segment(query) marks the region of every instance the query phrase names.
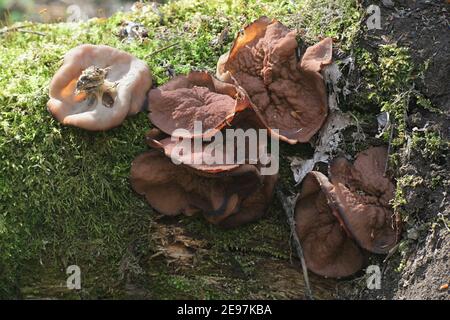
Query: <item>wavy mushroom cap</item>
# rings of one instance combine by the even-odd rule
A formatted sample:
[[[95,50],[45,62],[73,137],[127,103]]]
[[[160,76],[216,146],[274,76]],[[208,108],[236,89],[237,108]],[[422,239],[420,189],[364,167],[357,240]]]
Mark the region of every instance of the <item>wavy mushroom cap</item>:
[[[131,171],[131,185],[136,192],[145,196],[149,204],[158,211],[167,215],[176,215],[180,214],[191,215],[201,212],[209,222],[226,227],[232,227],[252,221],[264,214],[267,209],[270,199],[267,195],[273,188],[273,179],[269,180],[262,178],[257,167],[252,165],[242,165],[235,169],[218,174],[212,174],[182,165],[176,165],[160,151],[152,150],[139,156],[133,161]],[[262,199],[261,203],[252,210],[248,211],[248,206],[253,203],[257,199]],[[265,195],[259,197],[259,192]]]
[[[206,172],[207,173],[218,173],[235,169],[239,167],[239,164],[227,164],[226,159],[226,148],[214,148],[213,145],[209,146],[209,143],[205,142],[200,138],[196,139],[199,146],[196,148],[195,139],[181,139],[174,137],[170,137],[163,133],[159,130],[154,128],[149,131],[146,135],[146,141],[149,146],[163,152],[167,157],[171,158],[174,163],[183,164],[197,170]]]
[[[372,252],[382,254],[386,253],[395,246],[398,240],[398,227],[394,217],[394,213],[389,203],[393,198],[395,189],[393,183],[384,174],[387,157],[387,150],[383,147],[373,147],[358,154],[353,165],[344,158],[337,158],[330,164],[330,180],[335,187],[337,199],[340,205],[339,213],[349,231],[360,246],[365,249]]]
[[[319,172],[312,171],[304,178],[301,191],[296,203],[295,210],[296,231],[302,244],[307,266],[310,270],[319,275],[336,278],[348,276],[353,274],[362,268],[364,258],[360,248],[355,243],[348,235],[339,218],[337,210],[332,200],[334,192],[334,188],[328,180],[326,176]]]
[[[328,112],[326,90],[323,78],[319,72],[325,66],[332,62],[332,38],[327,38],[306,50],[300,62],[297,61],[296,51],[298,46],[296,39],[296,32],[289,29],[277,21],[262,17],[245,28],[244,32],[237,37],[230,52],[220,58],[217,67],[217,77],[224,81],[234,81],[245,89],[251,99],[253,106],[268,128],[279,130],[279,138],[292,144],[299,142],[307,142],[321,127],[327,116]]]
[[[146,64],[142,61],[125,52],[103,45],[81,45],[71,50],[65,55],[64,62],[51,81],[49,94],[48,109],[59,122],[92,131],[106,130],[120,125],[127,116],[135,114],[140,111],[152,82],[150,72]],[[82,72],[92,66],[104,69],[108,68],[106,80],[112,83],[116,83],[115,90],[115,98],[111,106],[106,106],[102,103],[102,99],[97,99],[93,104],[87,98],[85,93],[76,93],[77,82]]]
[[[149,117],[152,123],[164,132],[170,135],[192,138],[200,136],[205,137],[211,137],[218,131],[231,122],[236,114],[249,106],[248,98],[245,95],[237,86],[222,82],[214,78],[206,72],[192,72],[185,76],[180,76],[173,79],[164,85],[150,91],[148,96],[149,108],[150,112]],[[200,133],[194,132],[194,121],[201,121],[203,131]],[[184,132],[174,131],[182,128]]]

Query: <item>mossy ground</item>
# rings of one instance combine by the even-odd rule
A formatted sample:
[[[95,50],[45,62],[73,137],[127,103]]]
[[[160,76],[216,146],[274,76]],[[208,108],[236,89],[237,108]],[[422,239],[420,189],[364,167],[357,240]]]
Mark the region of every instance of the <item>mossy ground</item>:
[[[286,283],[274,287],[274,267],[292,275],[289,229],[279,202],[274,200],[267,217],[256,223],[234,230],[223,230],[207,224],[200,218],[160,218],[130,187],[128,180],[131,161],[147,148],[143,138],[150,125],[144,112],[128,119],[120,127],[107,132],[93,133],[62,126],[52,118],[46,108],[50,79],[61,64],[62,58],[69,49],[84,43],[109,45],[128,52],[145,61],[152,71],[156,85],[168,81],[168,68],[173,68],[176,74],[185,73],[192,69],[214,71],[217,58],[228,49],[236,33],[246,24],[263,15],[276,18],[291,28],[299,28],[308,43],[313,43],[321,37],[333,36],[338,52],[354,55],[362,88],[349,98],[342,97],[340,107],[355,114],[362,124],[371,122],[380,109],[390,111],[399,123],[405,110],[405,92],[411,93],[410,84],[413,79],[413,73],[407,49],[390,45],[370,51],[357,46],[364,10],[353,0],[334,1],[330,0],[270,1],[251,0],[205,1],[171,1],[154,12],[119,13],[108,19],[93,19],[83,23],[34,24],[27,29],[43,32],[45,36],[11,31],[0,36],[0,297],[114,298],[129,297],[162,298],[231,298],[264,297],[272,298],[303,297]],[[143,23],[149,30],[149,41],[124,43],[114,35],[121,19]],[[286,189],[295,191],[287,157],[312,152],[308,146],[283,146],[281,158],[281,182]],[[163,246],[174,239],[196,243],[187,264],[172,261]],[[73,264],[80,266],[82,273],[82,291],[70,291],[65,288],[66,267]],[[425,151],[436,157],[443,146],[435,136],[425,136]],[[213,45],[212,41],[226,28],[230,36],[221,45]],[[400,122],[393,145],[400,147],[403,143],[402,127]],[[317,287],[325,298],[331,292],[322,292],[332,281]],[[174,42],[177,46],[152,55],[157,50]],[[365,147],[363,142],[353,153]],[[428,105],[426,99],[421,96],[424,105]]]
[[[338,5],[331,1],[236,1],[176,1],[160,6],[157,12],[118,13],[109,19],[95,19],[82,23],[34,24],[27,29],[44,32],[46,36],[17,32],[1,34],[0,80],[0,297],[26,297],[41,296],[92,298],[128,296],[126,286],[130,277],[140,277],[139,282],[152,298],[238,298],[261,292],[261,281],[254,277],[260,259],[288,262],[290,257],[289,234],[280,205],[275,200],[268,217],[255,224],[230,231],[225,231],[209,225],[200,218],[178,218],[168,224],[179,223],[188,235],[208,241],[207,254],[190,270],[174,270],[162,259],[152,259],[150,264],[146,259],[157,251],[150,231],[156,215],[142,198],[133,193],[128,182],[130,164],[134,157],[147,149],[143,138],[150,125],[144,113],[126,120],[121,127],[105,132],[91,133],[61,125],[51,117],[46,107],[50,79],[61,64],[63,55],[70,49],[84,43],[109,45],[128,52],[147,62],[153,74],[155,84],[161,84],[168,80],[167,65],[179,75],[192,69],[214,71],[217,58],[227,50],[235,35],[242,26],[263,15],[276,18],[291,27],[306,28],[309,41],[316,41],[319,36],[333,36],[338,40],[349,25],[355,31],[360,13],[353,1],[343,1]],[[148,42],[123,43],[114,35],[121,19],[143,23],[150,30]],[[79,265],[82,271],[83,288],[79,293],[65,290],[66,267],[73,264]],[[229,36],[222,45],[215,46],[210,44],[225,28],[229,29]],[[292,183],[289,169],[285,162],[282,173],[285,183]],[[325,13],[340,10],[332,23],[325,23]],[[177,46],[153,55],[149,54],[174,42]],[[349,45],[351,36],[346,32],[342,44]],[[293,147],[286,147],[287,154],[299,153]],[[245,274],[236,278],[233,273],[236,268]],[[132,256],[134,263],[123,265]],[[205,281],[211,277],[220,277],[215,281]],[[308,10],[316,7],[323,10]]]

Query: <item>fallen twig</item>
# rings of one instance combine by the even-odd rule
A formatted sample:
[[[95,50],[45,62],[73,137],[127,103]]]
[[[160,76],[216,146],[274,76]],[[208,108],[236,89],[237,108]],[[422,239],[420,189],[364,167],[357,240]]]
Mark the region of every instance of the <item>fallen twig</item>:
[[[17,30],[17,32],[27,33],[34,34],[41,36],[46,36],[47,34],[43,32],[36,31],[23,29],[19,29],[21,30]]]
[[[390,250],[389,251],[387,255],[383,261],[383,267],[381,272],[384,276],[387,267],[387,263],[390,258],[397,252],[400,245],[399,243],[396,245]]]
[[[294,218],[294,209],[292,204],[285,195],[284,195],[279,186],[276,187],[276,192],[286,214],[291,231],[291,235],[293,239],[294,246],[296,250],[298,256],[301,262],[303,274],[305,280],[306,290],[306,295],[308,299],[314,300],[314,299],[310,285],[307,267],[305,261],[302,247],[300,241],[296,232],[296,226]]]
[[[394,122],[392,122],[391,125],[391,130],[390,132],[388,145],[387,152],[386,162],[385,165],[384,174],[385,176],[387,172],[389,167],[389,157],[391,150],[391,146],[393,138],[394,132]]]
[[[0,34],[8,33],[9,32],[13,32],[18,30],[22,28],[24,28],[30,26],[30,24],[26,25],[10,27],[4,27],[1,31],[0,29]]]
[[[173,47],[179,45],[179,42],[175,43],[169,45],[156,50],[157,51],[152,52],[146,56],[144,57],[147,58],[148,58],[163,51]]]
[[[42,32],[25,29],[24,28],[32,26],[32,24],[26,24],[28,25],[17,26],[6,28],[0,30],[0,35],[6,34],[12,32],[18,32],[34,34],[42,36],[46,36],[46,34]]]

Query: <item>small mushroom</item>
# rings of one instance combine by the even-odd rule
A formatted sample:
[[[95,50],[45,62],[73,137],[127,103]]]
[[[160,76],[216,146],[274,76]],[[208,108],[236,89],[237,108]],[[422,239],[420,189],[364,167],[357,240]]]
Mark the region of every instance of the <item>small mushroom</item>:
[[[103,45],[81,45],[71,50],[65,55],[63,64],[51,81],[49,94],[50,98],[47,105],[49,110],[58,121],[64,124],[74,126],[93,131],[106,130],[120,125],[127,116],[135,114],[140,111],[152,82],[150,71],[144,62],[125,52]]]
[[[198,170],[182,164],[176,165],[160,151],[152,150],[139,156],[133,161],[131,171],[131,185],[136,192],[145,196],[149,204],[159,212],[168,215],[176,215],[180,214],[191,215],[202,213],[209,222],[225,227],[234,227],[255,220],[267,211],[277,176],[261,176],[258,167],[254,165],[242,165],[234,169],[215,173],[211,173],[204,170]]]
[[[223,81],[236,83],[246,90],[250,98],[255,111],[269,129],[279,129],[279,138],[292,144],[299,142],[307,142],[320,129],[326,118],[328,112],[326,90],[323,78],[319,72],[327,65],[332,62],[332,38],[327,38],[308,48],[298,63],[296,51],[298,47],[296,31],[291,31],[279,22],[266,17],[262,17],[246,27],[242,34],[237,37],[230,51],[220,58],[217,67],[217,77]]]
[[[237,113],[247,108],[249,105],[248,99],[241,89],[235,85],[222,82],[214,78],[205,72],[192,72],[185,76],[180,76],[176,77],[164,85],[150,91],[148,97],[150,111],[149,116],[152,123],[164,132],[170,135],[187,138],[204,137],[212,137],[217,132],[231,122]],[[201,121],[203,131],[200,133],[194,133],[194,121]],[[175,129],[183,129],[188,132],[186,134],[174,133]]]
[[[319,275],[336,278],[349,276],[361,269],[364,261],[364,257],[360,249],[352,239],[340,218],[337,205],[335,201],[335,189],[326,176],[319,172],[313,171],[306,175],[303,181],[301,191],[296,203],[295,210],[296,231],[303,248],[306,265],[310,270]]]
[[[387,157],[387,150],[383,147],[373,147],[358,154],[353,165],[344,158],[337,158],[330,164],[330,179],[335,188],[337,202],[339,203],[339,213],[349,231],[357,243],[363,248],[374,253],[385,254],[396,245],[398,240],[399,224],[390,205],[390,201],[393,199],[395,188],[390,179],[384,174]]]

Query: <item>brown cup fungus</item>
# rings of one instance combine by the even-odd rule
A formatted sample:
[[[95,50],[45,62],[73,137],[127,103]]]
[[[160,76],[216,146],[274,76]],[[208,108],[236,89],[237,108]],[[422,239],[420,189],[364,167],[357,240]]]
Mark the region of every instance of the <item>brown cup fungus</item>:
[[[399,226],[389,202],[394,198],[395,187],[389,178],[384,174],[387,157],[387,150],[383,147],[373,147],[358,154],[353,165],[344,158],[337,158],[330,164],[330,181],[335,187],[336,196],[339,206],[340,215],[349,231],[357,243],[363,248],[374,253],[384,254],[394,247],[398,240]]]
[[[236,114],[249,106],[248,99],[243,91],[237,86],[220,81],[211,76],[206,72],[191,72],[186,76],[179,76],[173,79],[164,85],[150,91],[148,96],[149,108],[149,117],[152,123],[164,132],[173,136],[176,129],[184,129],[185,134],[174,134],[177,136],[188,138],[205,137],[211,137],[232,121]],[[198,121],[202,123],[202,132],[194,132],[194,121]]]
[[[263,16],[245,28],[242,34],[238,35],[230,51],[220,58],[217,67],[217,78],[227,82],[233,82],[245,89],[249,96],[255,111],[269,129],[278,129],[280,139],[289,143],[306,142],[321,128],[328,114],[326,87],[320,72],[324,67],[332,63],[332,38],[327,38],[306,50],[299,62],[297,56],[298,43],[296,39],[297,31],[291,31],[279,22]]]
[[[259,166],[250,164],[233,165],[199,164],[191,164],[192,158],[203,155],[185,154],[174,160],[170,155],[175,143],[169,137],[158,141],[155,132],[151,132],[147,137],[148,144],[156,148],[139,156],[132,162],[131,175],[131,185],[136,192],[145,196],[149,204],[160,213],[167,215],[173,215],[184,214],[189,216],[201,212],[209,222],[225,227],[235,227],[256,220],[267,211],[278,175],[266,176],[261,175]],[[175,165],[173,160],[181,161]]]
[[[108,130],[121,124],[127,116],[138,113],[141,109],[152,82],[150,71],[144,62],[125,52],[103,45],[81,45],[71,50],[65,55],[64,62],[51,81],[49,94],[48,109],[59,122],[92,131]]]
[[[306,175],[303,181],[302,188],[295,207],[295,212],[296,230],[303,248],[306,264],[309,269],[315,273],[324,276],[337,278],[351,275],[360,270],[363,266],[364,258],[360,248],[355,243],[350,236],[340,220],[337,206],[334,204],[332,196],[334,192],[334,187],[329,181],[326,176],[319,172],[312,171]]]
[[[330,180],[320,172],[313,171],[306,175],[295,208],[295,216],[298,236],[304,248],[305,260],[309,269],[320,275],[331,277],[342,277],[350,275],[358,271],[363,265],[362,249],[375,253],[381,254],[388,253],[397,243],[400,226],[389,204],[394,194],[394,185],[384,174],[387,152],[384,147],[373,147],[358,154],[353,165],[344,158],[336,158],[330,165]]]
[[[136,158],[132,165],[131,176],[131,183],[135,191],[145,196],[150,205],[163,214],[170,215],[202,213],[209,222],[225,227],[235,227],[255,220],[260,217],[267,211],[278,175],[265,176],[260,173],[261,166],[257,161],[229,162],[223,140],[216,141],[216,134],[222,134],[221,129],[235,127],[234,121],[238,124],[256,124],[248,118],[255,118],[254,112],[246,112],[250,105],[249,100],[243,89],[236,85],[219,81],[206,72],[191,72],[187,75],[176,77],[161,87],[151,90],[148,95],[149,109],[149,119],[159,129],[153,129],[146,135],[146,141],[154,150]],[[174,151],[182,143],[188,143],[189,149]],[[195,122],[202,123],[201,132],[195,131]],[[218,143],[222,144],[222,148],[210,148]],[[198,141],[200,148],[194,148]]]

